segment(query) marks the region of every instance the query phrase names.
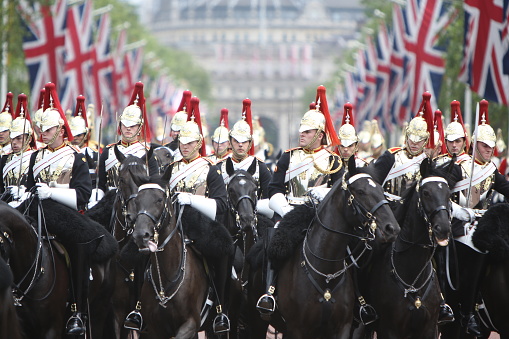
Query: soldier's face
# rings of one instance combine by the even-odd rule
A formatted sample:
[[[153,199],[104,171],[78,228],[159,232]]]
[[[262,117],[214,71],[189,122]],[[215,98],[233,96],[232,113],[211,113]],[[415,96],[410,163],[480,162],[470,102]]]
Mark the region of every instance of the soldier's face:
[[[250,143],[250,141],[238,142],[235,138],[231,138],[231,142],[232,148],[237,154],[243,156],[243,155],[247,155],[249,149]]]
[[[212,144],[213,144],[213,148],[215,151],[215,152],[219,154],[226,150],[229,146],[230,145],[229,141],[226,141],[222,143],[218,143],[213,141]]]
[[[407,139],[407,144],[411,154],[415,154],[419,152],[423,149],[424,144],[426,140],[424,139],[420,141],[416,142],[413,141],[409,139]]]
[[[454,154],[458,155],[459,154],[463,151],[465,142],[464,138],[459,138],[452,141],[446,140],[446,146],[448,150],[451,155]]]
[[[338,145],[340,154],[343,159],[348,159],[355,153],[356,143],[354,143],[348,146],[346,146]]]
[[[310,146],[310,143],[313,139],[318,131],[317,129],[311,129],[313,130],[309,130],[301,132],[300,131],[299,140],[299,146],[302,147],[306,147],[310,149],[314,149],[319,147],[321,143],[321,138],[318,137]]]
[[[81,133],[83,134],[75,135],[73,140],[72,143],[74,145],[81,145],[84,140],[85,136],[85,133]]]
[[[63,139],[63,135],[64,131],[63,129],[59,129],[58,126],[54,126],[41,133],[41,135],[42,141],[50,146],[60,146],[62,142],[61,141],[57,136],[54,140],[55,133],[60,132],[61,135]],[[51,145],[50,142],[53,141]],[[52,145],[55,144],[57,145]]]
[[[198,143],[198,141],[193,141],[186,144],[181,143],[179,142],[180,151],[184,159],[188,159],[196,153],[196,147]]]
[[[490,160],[493,154],[494,148],[489,146],[483,142],[479,141],[478,141],[476,145],[477,150],[476,155],[476,159],[482,162],[486,162]]]
[[[10,132],[9,130],[5,130],[7,131],[0,132],[0,144],[2,144],[6,143],[9,139]]]
[[[170,136],[173,140],[177,139],[180,132],[181,131],[177,131],[171,130],[170,132]]]
[[[126,127],[122,122],[121,125],[121,135],[127,139],[131,139],[135,137],[139,130],[140,125],[139,124],[128,127]]]
[[[25,138],[26,134],[23,134],[11,139],[11,143],[12,151],[15,153],[17,153],[21,151],[24,143],[26,139]]]

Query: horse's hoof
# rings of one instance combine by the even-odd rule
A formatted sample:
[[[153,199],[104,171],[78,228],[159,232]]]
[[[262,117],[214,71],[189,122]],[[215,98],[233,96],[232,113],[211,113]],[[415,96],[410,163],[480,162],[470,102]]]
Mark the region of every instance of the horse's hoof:
[[[124,321],[124,328],[139,331],[141,331],[143,323],[143,319],[141,314],[139,311],[135,310],[129,313]]]
[[[477,317],[474,313],[469,313],[468,315],[464,316],[462,323],[464,325],[466,333],[474,336],[477,337],[481,336],[481,333],[479,321]]]
[[[66,333],[69,335],[84,335],[86,331],[86,327],[84,326],[84,322],[83,322],[81,313],[77,312],[71,316],[67,322],[66,327]]]
[[[439,314],[438,321],[438,325],[452,322],[455,320],[453,311],[449,305],[445,303],[444,303],[440,305],[440,309]]]
[[[229,319],[226,314],[222,313],[218,313],[213,322],[213,328],[214,334],[219,334],[223,333],[231,331],[230,330],[230,323]]]

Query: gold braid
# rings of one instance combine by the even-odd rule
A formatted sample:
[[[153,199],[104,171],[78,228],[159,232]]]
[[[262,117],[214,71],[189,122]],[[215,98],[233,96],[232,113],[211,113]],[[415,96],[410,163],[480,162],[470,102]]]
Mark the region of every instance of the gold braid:
[[[338,166],[336,169],[332,170],[332,169],[334,165],[334,161],[331,162],[327,169],[324,169],[320,168],[314,160],[314,157],[313,160],[313,165],[315,169],[321,173],[326,175],[333,174],[339,171],[342,167],[342,166],[341,162],[338,162]]]

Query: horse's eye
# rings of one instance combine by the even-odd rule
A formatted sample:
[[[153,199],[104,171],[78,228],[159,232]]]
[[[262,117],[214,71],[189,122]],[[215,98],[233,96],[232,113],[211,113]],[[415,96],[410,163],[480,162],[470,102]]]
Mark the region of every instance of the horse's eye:
[[[164,199],[163,198],[159,198],[158,200],[157,198],[157,203],[159,204],[163,203]]]
[[[365,191],[363,190],[359,190],[356,194],[361,196],[365,195]]]
[[[423,191],[423,195],[426,199],[427,198],[431,197],[431,195],[429,191],[425,190]]]

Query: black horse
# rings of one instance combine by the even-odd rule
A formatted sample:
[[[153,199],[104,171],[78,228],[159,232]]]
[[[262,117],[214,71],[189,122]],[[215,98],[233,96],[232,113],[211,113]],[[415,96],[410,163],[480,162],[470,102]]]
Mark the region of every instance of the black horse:
[[[12,292],[13,280],[13,276],[9,266],[0,255],[0,338],[22,339],[22,333],[21,328],[14,304],[14,300]],[[4,243],[4,237],[0,234],[0,251],[3,249]]]
[[[374,306],[378,313],[379,319],[368,326],[366,337],[372,338],[372,332],[376,330],[377,338],[438,338],[438,330],[437,326],[440,304],[442,300],[440,288],[432,262],[437,245],[447,246],[451,231],[451,215],[450,190],[461,177],[453,161],[437,168],[427,159],[421,163],[420,171],[422,179],[405,191],[395,210],[395,215],[402,230],[393,244],[375,244],[372,259],[368,266],[359,271],[359,284],[366,293],[367,300]]]
[[[158,165],[159,171],[160,174],[165,173],[164,172],[169,165],[174,161],[174,157],[173,153],[168,146],[160,146],[156,148],[155,148],[153,152],[154,157],[156,160]]]
[[[399,231],[399,226],[384,196],[382,187],[373,180],[367,168],[357,169],[352,156],[348,171],[342,182],[336,182],[322,202],[317,206],[312,203],[308,208],[312,213],[303,213],[301,209],[295,209],[284,217],[269,248],[269,255],[274,262],[279,262],[276,290],[278,305],[278,309],[272,316],[271,322],[289,338],[348,338],[353,319],[354,297],[354,288],[351,275],[352,263],[348,260],[347,247],[352,238],[360,238],[356,235],[358,228],[362,229],[364,235],[360,237],[365,244],[375,238],[383,242],[393,242]],[[284,223],[289,221],[302,224],[302,215],[309,223],[303,241],[297,241],[298,245],[288,255],[275,255],[280,249],[276,242],[283,243],[300,232],[296,228],[284,233]],[[250,330],[253,338],[265,338],[267,323],[260,322],[258,317],[253,317]],[[259,289],[250,292],[250,304],[253,309],[257,299],[264,291]],[[253,283],[260,285],[260,274],[253,276]],[[278,237],[282,231],[284,235]]]

